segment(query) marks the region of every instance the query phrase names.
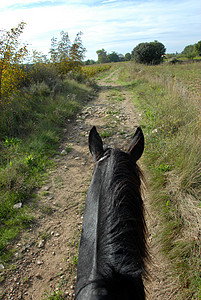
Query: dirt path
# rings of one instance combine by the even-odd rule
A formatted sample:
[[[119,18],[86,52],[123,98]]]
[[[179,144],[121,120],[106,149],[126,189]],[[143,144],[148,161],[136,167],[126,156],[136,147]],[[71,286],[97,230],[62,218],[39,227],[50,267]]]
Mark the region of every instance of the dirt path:
[[[0,299],[21,299],[30,300],[47,299],[47,296],[64,292],[67,299],[73,299],[78,251],[78,247],[85,199],[92,175],[93,164],[88,148],[88,133],[92,126],[96,125],[104,140],[104,144],[126,150],[135,131],[140,122],[140,116],[131,103],[129,92],[114,82],[118,71],[116,71],[107,78],[99,82],[101,89],[99,96],[88,104],[77,117],[74,123],[69,125],[64,132],[64,141],[60,148],[60,155],[56,158],[57,168],[51,171],[47,183],[36,193],[40,198],[30,202],[36,211],[35,215],[36,221],[31,230],[22,236],[20,241],[15,248],[15,259],[11,271],[5,272],[5,279],[0,286]],[[150,271],[152,276],[151,284],[146,282],[148,293],[147,299],[174,299],[165,296],[163,285],[165,281],[162,276],[164,263],[157,253],[158,260],[155,259]],[[152,238],[157,232],[157,218],[153,216],[147,202],[148,227],[150,231],[150,241],[151,252],[154,257],[158,250]]]

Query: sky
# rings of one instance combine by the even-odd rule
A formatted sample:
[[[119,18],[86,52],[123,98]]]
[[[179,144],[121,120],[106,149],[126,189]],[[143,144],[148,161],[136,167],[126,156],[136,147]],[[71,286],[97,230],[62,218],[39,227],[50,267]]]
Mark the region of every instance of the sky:
[[[82,38],[83,45],[87,51],[84,59],[92,59],[97,60],[96,50],[105,49],[108,54],[114,51],[124,55],[131,52],[135,46],[142,42],[149,42],[157,40],[165,45],[167,53],[181,52],[185,46],[196,43],[201,40],[201,0],[127,0],[123,1],[117,0],[83,0],[0,0],[0,30],[9,30],[15,27],[21,22],[26,22],[26,26],[21,37],[22,42],[29,43],[29,49],[38,50],[47,56],[51,45],[51,38],[54,37],[60,39],[60,31],[68,32],[71,41],[72,43],[77,33],[81,31],[83,33]]]

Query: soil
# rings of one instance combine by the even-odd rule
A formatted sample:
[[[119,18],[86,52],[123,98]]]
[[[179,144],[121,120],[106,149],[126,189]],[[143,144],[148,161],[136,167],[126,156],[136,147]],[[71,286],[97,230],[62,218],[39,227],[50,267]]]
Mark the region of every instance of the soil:
[[[85,199],[92,175],[93,161],[88,148],[88,134],[93,125],[102,133],[104,144],[126,150],[129,145],[136,128],[140,123],[141,116],[132,103],[130,94],[125,88],[115,82],[118,70],[112,73],[106,78],[99,81],[100,90],[97,97],[91,100],[77,116],[74,122],[66,125],[63,141],[60,146],[60,154],[55,159],[56,167],[49,171],[47,183],[36,192],[38,197],[30,202],[30,207],[34,209],[34,215],[35,221],[30,230],[22,234],[14,249],[14,258],[13,263],[8,270],[3,271],[4,280],[0,284],[0,299],[21,299],[30,300],[47,299],[52,295],[64,294],[66,299],[73,299],[76,276],[76,266],[78,255],[78,247],[83,216]],[[150,280],[145,282],[148,300],[154,299],[174,299],[172,285],[169,285],[166,272],[168,265],[161,256],[159,247],[154,239],[158,231],[158,220],[156,215],[151,209],[149,202],[150,194],[146,191],[145,203],[149,233],[148,241],[153,262],[149,265]]]

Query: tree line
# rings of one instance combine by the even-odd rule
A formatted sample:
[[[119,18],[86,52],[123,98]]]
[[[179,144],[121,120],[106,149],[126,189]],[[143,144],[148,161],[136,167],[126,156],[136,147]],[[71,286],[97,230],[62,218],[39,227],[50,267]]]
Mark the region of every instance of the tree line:
[[[98,63],[99,64],[105,63],[118,62],[127,61],[131,60],[131,54],[129,53],[124,54],[126,55],[120,54],[116,53],[118,52],[113,51],[113,52],[108,54],[106,50],[104,49],[100,49],[102,50],[97,50],[96,52],[98,56],[98,60],[97,61],[90,59],[89,59],[85,61],[85,65],[90,65]]]
[[[158,64],[162,62],[164,57],[166,56],[166,49],[164,45],[156,40],[152,42],[148,42],[140,43],[130,52],[132,53],[126,53],[125,56],[121,54],[119,54],[113,51],[112,53],[107,54],[107,52],[105,49],[97,50],[96,52],[98,56],[98,59],[96,63],[94,60],[88,60],[84,63],[87,64],[104,63],[117,62],[133,60],[139,63],[150,64]],[[197,56],[201,56],[201,41],[200,41],[193,45],[189,45],[185,47],[181,54],[186,57],[190,59],[192,59]],[[172,56],[176,56],[174,55],[167,55],[167,57]]]

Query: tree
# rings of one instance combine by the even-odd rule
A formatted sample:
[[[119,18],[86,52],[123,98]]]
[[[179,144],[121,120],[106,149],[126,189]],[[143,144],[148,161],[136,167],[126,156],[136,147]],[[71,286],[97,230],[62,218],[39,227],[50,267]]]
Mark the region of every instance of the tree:
[[[57,38],[54,38],[54,36],[51,40],[51,47],[49,52],[50,54],[50,61],[55,64],[56,63],[58,62],[58,45]]]
[[[157,41],[153,41],[155,42],[145,43],[141,43],[136,46],[133,50],[132,53],[132,57],[134,58],[136,62],[140,63],[149,64],[159,64],[162,60],[162,55],[164,55],[166,50],[164,45],[161,43]]]
[[[69,57],[71,65],[71,68],[77,69],[78,68],[83,64],[84,56],[85,56],[86,48],[83,47],[81,38],[82,32],[78,32],[80,33],[77,33],[76,37],[71,47],[70,46]]]
[[[182,52],[183,56],[184,55],[189,59],[193,59],[196,55],[196,54],[195,50],[194,45],[187,45]]]
[[[119,56],[116,52],[112,52],[111,54],[107,55],[107,60],[110,62],[119,62],[120,61]]]
[[[131,59],[131,54],[130,53],[126,53],[125,56],[125,61],[130,61]]]
[[[201,41],[200,41],[194,45],[194,50],[197,55],[201,56]]]
[[[83,63],[86,65],[92,65],[96,63],[94,60],[90,59],[87,60]]]
[[[96,52],[98,56],[98,63],[104,63],[108,62],[107,56],[107,52],[103,49],[101,50],[97,50]]]
[[[19,42],[19,37],[22,33],[25,26],[25,22],[21,22],[16,28],[13,28],[9,31],[2,31],[0,39],[0,104],[3,104],[3,100],[10,97],[13,92],[17,90],[21,80],[25,75],[24,69],[21,66],[22,63],[25,57],[28,53],[27,46],[25,45],[21,46]]]
[[[56,38],[53,37],[51,40],[51,47],[49,52],[50,54],[50,60],[55,66],[59,74],[65,75],[67,73],[71,70],[81,68],[79,67],[83,64],[84,54],[85,56],[86,49],[83,47],[81,38],[82,32],[78,32],[72,45],[69,36],[67,32],[61,31],[61,40],[58,42]]]
[[[118,54],[119,60],[121,62],[125,60],[125,58],[123,54]]]

